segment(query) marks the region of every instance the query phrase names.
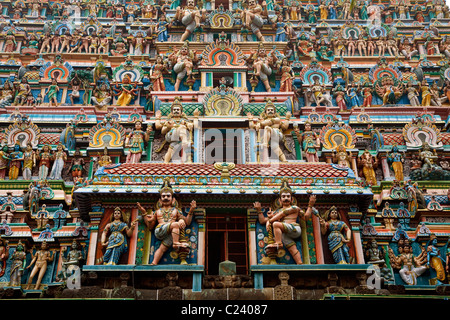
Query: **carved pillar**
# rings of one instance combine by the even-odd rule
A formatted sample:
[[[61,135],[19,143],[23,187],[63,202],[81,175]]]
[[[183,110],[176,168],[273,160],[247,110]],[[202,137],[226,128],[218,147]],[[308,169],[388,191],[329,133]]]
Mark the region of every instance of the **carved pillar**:
[[[206,229],[205,225],[206,221],[206,210],[204,209],[196,208],[195,212],[194,210],[194,215],[195,219],[198,224],[198,246],[197,265],[205,265],[206,253]]]
[[[361,224],[361,220],[362,214],[361,212],[348,212],[349,221],[351,225],[352,235],[352,240],[354,245],[356,257],[356,260],[357,264],[363,264],[365,263],[364,259],[364,255],[362,245],[361,237],[359,228]]]
[[[382,154],[380,155],[381,157],[382,170],[383,172],[384,180],[390,180],[390,173],[389,166],[387,160],[387,156],[386,154]]]
[[[353,156],[352,159],[352,169],[354,172],[356,178],[358,178],[358,169],[356,160],[356,156]]]
[[[247,212],[247,224],[248,232],[249,254],[249,262],[250,266],[252,265],[256,265],[258,264],[257,257],[257,253],[256,232],[256,228],[257,214],[256,210],[252,209],[248,209]]]
[[[315,215],[313,213],[312,217],[313,229],[314,238],[314,242],[316,250],[316,256],[317,264],[324,264],[323,248],[321,231],[320,230],[320,225],[319,218]]]
[[[130,265],[134,265],[136,260],[136,249],[137,241],[138,229],[138,225],[136,225],[133,231],[133,233],[129,240],[129,249],[128,264]],[[130,220],[130,224],[132,223],[131,222],[137,219],[138,215],[138,209],[136,208],[131,210]]]
[[[96,252],[98,239],[99,234],[98,236],[99,225],[101,221],[101,219],[103,215],[103,211],[99,211],[95,212],[91,212],[89,213],[90,219],[90,230],[91,232],[89,240],[89,248],[86,261],[86,265],[95,265]]]

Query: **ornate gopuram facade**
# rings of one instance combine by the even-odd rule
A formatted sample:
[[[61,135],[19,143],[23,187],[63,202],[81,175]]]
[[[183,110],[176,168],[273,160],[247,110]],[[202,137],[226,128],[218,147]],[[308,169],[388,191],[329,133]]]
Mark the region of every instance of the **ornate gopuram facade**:
[[[449,295],[450,213],[450,12],[443,0],[284,0],[276,1],[190,0],[13,0],[0,2],[0,298],[180,300],[308,300],[419,298],[424,299],[447,299]]]

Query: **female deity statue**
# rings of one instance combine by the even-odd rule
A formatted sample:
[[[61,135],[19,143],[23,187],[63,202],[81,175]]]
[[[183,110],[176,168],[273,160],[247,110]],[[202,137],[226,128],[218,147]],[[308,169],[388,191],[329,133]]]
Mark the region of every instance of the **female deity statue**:
[[[302,144],[302,148],[305,154],[306,162],[319,162],[317,152],[320,147],[320,140],[318,135],[312,130],[310,121],[305,121],[305,128],[302,134],[297,127],[293,130],[297,136],[298,142]]]
[[[293,90],[293,84],[294,74],[292,68],[289,66],[289,62],[287,58],[283,58],[281,62],[280,72],[281,74],[280,84],[280,88],[279,91],[282,92],[292,92]]]
[[[148,126],[146,132],[142,131],[142,122],[138,121],[135,124],[135,128],[131,132],[125,139],[125,147],[129,148],[129,152],[126,159],[126,163],[139,163],[142,155],[145,149],[145,142],[149,141],[151,129],[151,125]]]
[[[131,237],[137,222],[136,220],[132,222],[129,228],[126,222],[124,214],[120,208],[116,207],[113,212],[110,219],[110,223],[106,225],[101,237],[101,242],[103,247],[106,247],[106,251],[103,257],[103,263],[106,265],[117,265],[123,253],[126,253],[128,249],[128,245],[127,241],[126,236]]]
[[[339,111],[341,112],[347,110],[347,106],[345,96],[346,96],[346,92],[342,85],[338,84],[333,90],[337,106],[339,107]]]
[[[62,171],[64,167],[67,156],[66,152],[64,151],[64,147],[62,143],[58,144],[56,152],[54,153],[52,157],[54,161],[50,175],[50,179],[53,180],[62,180]]]
[[[49,170],[50,166],[50,162],[52,158],[52,156],[50,152],[50,146],[46,144],[42,147],[42,151],[38,151],[36,155],[36,159],[39,160],[39,180],[46,180]]]
[[[319,217],[321,232],[325,236],[328,232],[328,244],[329,248],[333,255],[333,258],[336,264],[348,264],[351,262],[350,259],[349,248],[347,244],[351,239],[351,230],[344,221],[341,220],[341,216],[337,208],[334,206],[325,212],[324,218]]]
[[[157,54],[155,63],[152,67],[150,71],[150,79],[152,83],[152,91],[165,91],[165,86],[164,82],[163,73],[168,71],[166,63],[163,61],[163,57]]]

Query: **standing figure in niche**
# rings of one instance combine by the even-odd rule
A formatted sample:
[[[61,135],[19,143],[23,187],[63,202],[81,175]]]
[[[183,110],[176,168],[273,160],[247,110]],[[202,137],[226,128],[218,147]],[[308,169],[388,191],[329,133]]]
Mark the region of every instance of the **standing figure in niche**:
[[[349,248],[347,244],[351,239],[351,230],[343,220],[342,222],[341,216],[336,207],[334,206],[325,212],[324,218],[319,219],[320,223],[321,233],[325,236],[328,232],[328,244],[329,248],[333,255],[334,262],[337,264],[347,264],[351,263],[350,259]]]
[[[9,167],[9,180],[17,180],[19,175],[19,172],[22,167],[22,163],[24,159],[23,157],[23,153],[21,150],[20,146],[18,142],[14,145],[14,149],[9,155],[10,160]]]
[[[47,241],[43,241],[41,245],[41,249],[32,256],[32,260],[27,268],[25,269],[29,269],[34,263],[34,266],[29,277],[27,285],[26,290],[30,290],[34,276],[38,275],[38,277],[35,286],[35,290],[39,290],[41,282],[47,270],[48,263],[53,261],[55,255],[49,250]]]
[[[363,154],[359,157],[358,162],[359,162],[359,166],[362,167],[362,175],[360,176],[364,176],[367,184],[370,185],[377,185],[376,175],[375,172],[374,168],[376,167],[378,163],[375,157],[371,155],[369,151],[365,150]]]
[[[318,155],[318,150],[320,147],[320,140],[318,134],[312,131],[311,124],[308,120],[305,123],[305,128],[302,134],[297,126],[294,130],[297,137],[298,141],[302,146],[302,149],[305,155],[306,161],[311,163],[315,162],[319,162]]]
[[[177,202],[173,197],[173,192],[172,188],[166,179],[163,186],[160,190],[160,199],[157,206],[159,208],[154,212],[148,215],[145,209],[138,203],[138,210],[143,213],[145,223],[150,230],[155,228],[155,235],[158,240],[161,240],[161,244],[155,252],[151,265],[157,265],[164,254],[171,246],[175,250],[181,250],[188,249],[189,245],[183,238],[185,228],[191,224],[194,212],[196,208],[196,200],[191,201],[189,210],[186,217],[177,206]]]
[[[23,153],[23,157],[24,161],[23,166],[23,176],[24,180],[31,180],[32,178],[32,171],[33,169],[36,165],[36,156],[35,152],[32,147],[31,143],[27,143],[26,149]]]
[[[47,178],[50,167],[50,162],[52,158],[52,156],[49,145],[45,145],[42,147],[42,151],[38,151],[36,157],[37,160],[39,160],[39,180],[46,180]]]
[[[194,64],[199,61],[196,51],[190,50],[189,47],[189,43],[185,42],[183,46],[178,50],[174,49],[174,51],[170,54],[168,58],[172,63],[174,72],[177,74],[175,83],[174,88],[175,91],[179,91],[179,89],[181,82],[186,75],[190,80],[192,77],[192,75]]]
[[[403,170],[404,156],[400,153],[397,145],[393,145],[391,152],[388,155],[388,161],[390,162],[395,175],[395,179],[398,181],[403,181],[404,177]]]
[[[26,263],[26,254],[24,246],[20,240],[19,241],[13,254],[11,255],[10,260],[12,260],[10,272],[10,281],[9,286],[16,287],[20,286],[21,284],[21,280]]]
[[[271,88],[269,82],[269,77],[272,73],[272,67],[277,63],[277,59],[275,55],[271,54],[272,53],[267,54],[262,42],[260,42],[257,52],[252,51],[250,55],[247,60],[247,62],[253,65],[254,76],[259,77],[261,81],[262,81],[267,92],[271,92]]]
[[[150,71],[150,79],[152,83],[152,91],[165,91],[165,87],[163,73],[168,71],[166,63],[163,61],[163,57],[157,54],[155,63],[152,67]]]
[[[150,138],[150,134],[152,130],[150,125],[148,125],[146,131],[142,131],[142,122],[138,121],[135,123],[135,127],[125,139],[125,147],[129,148],[129,152],[126,159],[126,163],[140,163],[141,157],[145,149],[145,142],[148,142]]]
[[[292,68],[290,67],[289,62],[287,58],[283,58],[281,62],[280,72],[281,74],[280,84],[280,88],[279,91],[282,92],[292,92],[293,90],[293,84],[294,74]]]
[[[52,168],[50,175],[50,179],[53,180],[62,180],[62,171],[64,167],[67,156],[66,152],[64,150],[64,145],[60,143],[61,144],[58,144],[56,152],[53,155],[53,160],[54,160]]]
[[[306,212],[304,211],[294,204],[294,199],[292,194],[292,190],[288,185],[287,181],[283,181],[280,190],[280,207],[273,212],[269,211],[266,218],[262,212],[260,202],[254,202],[254,207],[258,214],[258,219],[260,224],[265,225],[268,232],[273,235],[274,243],[269,243],[266,245],[266,249],[276,249],[277,251],[281,249],[285,246],[290,253],[295,263],[299,265],[303,263],[300,252],[297,248],[296,241],[300,238],[302,231],[298,219],[308,220],[311,217],[316,199],[315,195],[310,195]]]
[[[137,221],[131,222],[130,228],[125,221],[125,215],[119,207],[116,207],[113,212],[111,216],[110,223],[107,224],[101,236],[101,242],[103,247],[106,247],[106,251],[103,257],[103,264],[108,265],[117,265],[122,255],[128,251],[128,245],[127,241],[126,236],[131,237],[134,231]]]
[[[445,280],[446,277],[443,263],[445,263],[445,261],[441,256],[440,251],[437,247],[437,238],[435,234],[431,234],[429,243],[428,243],[426,251],[427,251],[427,265],[436,271],[436,278],[438,282],[438,284],[442,284]]]
[[[58,106],[58,102],[57,97],[59,91],[59,87],[55,78],[53,78],[51,84],[47,89],[45,94],[47,95],[49,102],[49,107],[56,107]]]
[[[427,261],[427,256],[426,252],[422,247],[422,252],[416,257],[412,252],[412,246],[408,243],[404,243],[402,246],[399,242],[399,247],[398,247],[400,255],[396,256],[391,248],[389,248],[389,255],[391,266],[395,269],[400,269],[399,274],[403,281],[408,285],[417,285],[417,278],[423,274],[427,269],[426,265]]]

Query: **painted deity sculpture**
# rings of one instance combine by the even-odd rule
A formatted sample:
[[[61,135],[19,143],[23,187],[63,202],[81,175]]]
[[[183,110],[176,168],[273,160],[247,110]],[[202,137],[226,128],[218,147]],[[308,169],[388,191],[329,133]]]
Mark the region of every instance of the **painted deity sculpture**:
[[[408,285],[417,285],[417,278],[421,276],[427,269],[426,265],[427,259],[426,251],[422,247],[422,251],[417,257],[413,254],[411,245],[405,240],[407,243],[399,244],[398,249],[400,255],[396,256],[392,248],[389,248],[388,252],[389,252],[390,263],[394,269],[400,269],[399,274],[402,280]]]
[[[92,102],[94,106],[96,106],[100,108],[104,108],[108,105],[109,105],[112,99],[112,95],[108,85],[107,83],[101,83],[98,87],[94,88],[92,97],[91,98],[91,102]]]
[[[351,263],[351,258],[349,252],[349,248],[347,244],[351,241],[351,230],[345,222],[341,220],[341,215],[335,205],[328,210],[324,213],[324,218],[319,217],[321,233],[324,235],[328,234],[327,238],[328,240],[328,246],[333,256],[334,262],[337,264],[347,264]]]
[[[363,175],[368,185],[377,185],[376,175],[374,170],[378,163],[377,159],[373,156],[372,156],[368,150],[365,150],[363,154],[358,158],[358,162],[362,172],[362,177]]]
[[[130,76],[127,73],[120,84],[116,84],[113,88],[113,95],[118,96],[116,104],[118,106],[128,106],[136,95],[137,95],[138,88],[137,90],[137,85],[136,83],[132,84]]]
[[[345,146],[341,144],[337,148],[337,150],[332,152],[333,162],[334,162],[340,166],[344,167],[351,168],[352,157],[352,153],[346,151]]]
[[[436,150],[437,149],[432,149],[428,143],[424,142],[422,146],[422,149],[419,154],[419,157],[422,162],[422,168],[421,168],[423,171],[436,169],[438,167],[437,163],[438,157]]]
[[[26,263],[26,255],[25,248],[21,241],[19,241],[14,252],[10,257],[11,262],[10,277],[10,281],[9,285],[13,287],[17,287],[21,285],[21,280]]]
[[[185,216],[177,205],[177,203],[173,195],[173,191],[168,180],[164,180],[164,184],[160,190],[160,198],[157,205],[157,209],[149,214],[146,211],[138,202],[137,207],[144,217],[144,222],[151,231],[154,227],[156,239],[161,240],[161,244],[155,252],[153,258],[151,265],[158,265],[165,252],[172,248],[177,251],[184,251],[189,249],[189,245],[184,236],[184,229],[191,224],[196,204],[195,200],[191,201],[188,214]]]
[[[25,104],[27,96],[31,92],[31,88],[26,78],[24,77],[23,76],[20,83],[15,85],[16,90],[16,94],[14,100],[14,105],[18,106],[23,105]]]
[[[31,180],[32,178],[32,173],[33,169],[36,165],[36,154],[32,147],[31,143],[28,143],[23,153],[23,160],[24,158],[23,165],[23,176],[24,180]]]
[[[252,50],[249,57],[247,58],[247,62],[253,66],[254,76],[260,78],[261,82],[263,82],[265,88],[267,92],[271,92],[271,88],[269,82],[269,78],[272,73],[272,68],[277,64],[277,59],[275,55],[271,53],[267,54],[262,42],[260,42],[258,49],[256,52]]]
[[[39,180],[46,180],[48,175],[52,158],[51,150],[49,145],[44,145],[41,151],[38,150],[36,155],[36,159],[39,160],[39,165],[38,163],[39,169]]]
[[[64,168],[65,163],[67,160],[67,155],[65,151],[64,152],[64,147],[65,146],[60,143],[57,147],[57,149],[53,155],[52,157],[53,161],[53,165],[50,174],[49,178],[52,180],[62,180],[62,172]]]
[[[265,162],[269,161],[269,147],[270,147],[273,157],[282,162],[287,162],[286,157],[281,148],[280,142],[285,142],[285,137],[283,132],[288,129],[290,116],[291,116],[290,112],[286,113],[286,117],[283,121],[280,116],[276,111],[275,105],[269,100],[266,104],[264,112],[260,115],[259,119],[254,119],[252,115],[248,114],[250,129],[255,129],[260,137],[260,130],[262,130],[262,136],[261,140],[262,146],[262,161]]]
[[[80,267],[81,263],[81,262],[84,258],[84,256],[83,251],[79,249],[79,245],[77,241],[75,240],[74,239],[71,245],[71,249],[66,256],[63,254],[62,257],[61,270],[58,276],[59,280],[63,281],[66,280],[71,273],[71,266],[73,266]],[[63,253],[66,252],[67,251],[67,247],[63,247],[62,250]]]
[[[387,158],[391,165],[395,175],[395,179],[398,181],[403,181],[404,177],[403,170],[404,157],[399,151],[398,145],[394,145],[390,153],[389,152]]]
[[[59,90],[60,90],[56,79],[52,79],[52,83],[51,84],[46,90],[45,96],[46,95],[47,95],[49,102],[49,107],[57,107],[58,105],[58,101],[57,97]]]
[[[9,167],[9,147],[6,145],[4,145],[0,150],[0,179],[4,180],[4,179],[6,175],[6,171]]]
[[[70,173],[74,182],[78,180],[78,179],[82,177],[85,163],[85,161],[83,157],[79,148],[76,148],[69,166]]]
[[[264,22],[263,17],[268,16],[267,9],[267,3],[263,0],[262,6],[255,0],[249,0],[247,8],[243,10],[241,9],[237,9],[240,13],[241,20],[244,28],[250,28],[254,34],[255,34],[259,41],[264,41],[263,34],[262,36],[261,29]]]
[[[34,265],[29,278],[26,288],[27,291],[31,288],[33,279],[37,274],[37,280],[35,284],[35,290],[39,290],[41,282],[47,270],[48,263],[53,261],[54,255],[49,249],[47,241],[43,241],[40,249],[33,256],[32,254],[32,259],[30,263],[26,268],[27,269]]]
[[[186,28],[181,38],[181,41],[185,41],[195,30],[196,28],[200,27],[202,22],[206,20],[206,9],[199,10],[195,5],[195,0],[187,0],[185,8],[177,7],[175,16],[175,20],[179,20]]]
[[[111,215],[110,221],[105,227],[102,233],[101,238],[101,244],[106,250],[103,256],[103,264],[108,265],[118,265],[120,259],[122,255],[128,251],[128,244],[126,236],[131,237],[134,231],[137,221],[132,221],[129,228],[128,225],[125,221],[125,215],[121,208],[116,207]]]
[[[196,121],[190,121],[183,112],[183,106],[177,97],[171,107],[171,112],[169,115],[167,120],[162,123],[161,120],[161,112],[158,110],[156,114],[155,128],[162,131],[160,133],[166,137],[160,150],[167,141],[169,144],[169,148],[164,157],[164,162],[167,163],[175,159],[173,158],[180,159],[182,163],[191,162],[191,151],[193,130],[196,126]]]
[[[303,151],[307,162],[319,162],[318,155],[318,150],[320,147],[320,140],[319,136],[316,132],[312,131],[311,123],[308,121],[305,122],[305,128],[302,134],[297,126],[294,130],[297,137],[298,141],[302,146]]]
[[[163,74],[168,71],[166,63],[163,61],[163,57],[159,55],[157,55],[155,63],[152,67],[150,73],[150,78],[152,85],[152,91],[166,91],[165,87]]]
[[[436,279],[438,284],[442,284],[445,281],[446,277],[444,266],[445,260],[441,256],[440,251],[437,247],[437,238],[435,234],[430,234],[430,240],[426,247],[427,257],[427,266],[435,270],[436,274]]]
[[[280,84],[280,88],[279,91],[282,92],[290,92],[294,91],[293,85],[293,81],[295,77],[292,69],[287,58],[283,58],[281,62],[281,67],[280,65],[279,71],[281,74]]]
[[[126,163],[139,163],[141,159],[142,155],[145,150],[145,142],[148,142],[150,138],[150,134],[152,130],[151,125],[148,125],[145,133],[142,129],[142,121],[136,121],[134,129],[128,134],[125,140],[125,147],[127,147],[129,151],[126,159]]]
[[[188,79],[192,79],[192,74],[194,66],[199,60],[197,55],[195,51],[189,49],[189,43],[185,42],[183,46],[178,50],[174,49],[174,51],[170,54],[168,58],[172,62],[173,69],[176,74],[176,81],[174,87],[174,91],[179,91],[180,86],[183,79],[187,76]]]
[[[310,219],[316,199],[315,195],[310,195],[307,211],[304,211],[294,204],[294,199],[292,194],[292,190],[286,181],[283,181],[280,190],[279,207],[274,211],[269,211],[265,217],[262,211],[260,202],[254,202],[254,207],[257,211],[260,224],[265,225],[267,230],[269,233],[269,239],[273,234],[273,243],[268,243],[266,247],[266,251],[272,249],[276,250],[276,252],[285,246],[287,248],[296,264],[302,264],[303,262],[299,250],[297,249],[296,242],[301,235],[302,230],[298,222],[298,218],[305,220]]]
[[[9,155],[9,161],[10,159],[9,166],[9,179],[12,180],[17,180],[19,176],[19,172],[22,166],[24,158],[23,157],[23,152],[21,151],[20,144],[16,143],[13,150]]]

